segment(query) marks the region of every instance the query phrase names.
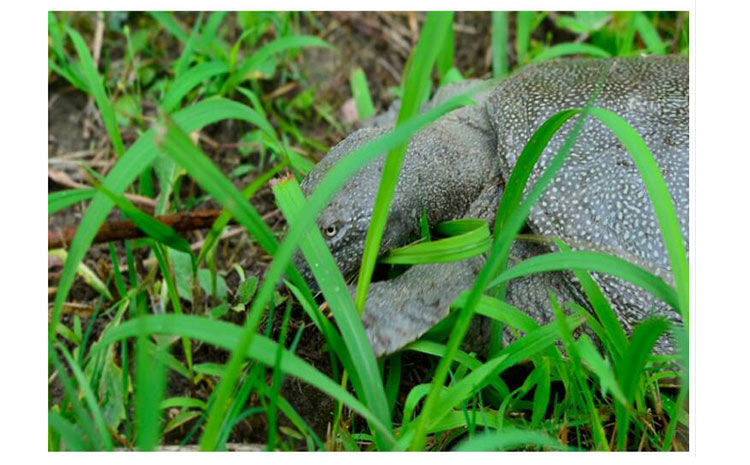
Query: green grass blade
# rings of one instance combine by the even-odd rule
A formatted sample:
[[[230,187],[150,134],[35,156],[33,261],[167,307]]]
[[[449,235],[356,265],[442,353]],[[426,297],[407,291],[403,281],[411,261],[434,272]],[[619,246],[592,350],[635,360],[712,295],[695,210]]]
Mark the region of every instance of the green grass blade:
[[[59,434],[61,440],[64,442],[66,451],[83,451],[90,450],[90,447],[84,442],[78,429],[74,424],[70,422],[53,410],[48,410],[48,426]]]
[[[436,63],[439,79],[442,80],[445,75],[454,67],[455,41],[452,24],[447,30],[436,59]]]
[[[640,173],[652,204],[660,226],[672,270],[679,306],[684,326],[689,329],[689,271],[686,251],[680,230],[679,223],[669,191],[656,161],[642,138],[634,128],[628,124],[626,120],[611,111],[599,108],[593,108],[591,113],[611,130],[627,149]]]
[[[645,14],[638,12],[640,13],[635,13],[635,28],[646,46],[649,52],[656,55],[663,55],[667,52],[666,45],[661,39],[656,29]]]
[[[507,53],[508,35],[508,13],[503,11],[492,11],[492,34],[491,38],[492,56],[492,65],[493,77],[498,78],[505,77],[508,73],[508,57]]]
[[[232,213],[227,210],[223,210],[219,216],[212,225],[210,230],[207,234],[196,261],[199,267],[209,252],[219,240],[224,229],[228,224],[232,217]],[[248,200],[271,179],[288,165],[282,162],[254,180],[242,191],[242,196]]]
[[[166,128],[161,128],[158,139],[164,151],[189,173],[191,177],[218,202],[230,211],[240,224],[247,228],[260,245],[270,253],[275,253],[278,246],[275,236],[252,206],[201,150],[197,148],[186,134],[165,115]],[[223,419],[228,407],[227,403],[232,387],[238,376],[247,345],[251,342],[260,323],[266,301],[260,306],[254,304],[259,301],[260,295],[256,299],[246,320],[247,338],[242,340],[242,345],[233,353],[224,377],[220,381],[216,400],[211,410],[201,443],[201,449],[215,448]],[[286,269],[292,282],[300,288],[307,289],[306,284],[296,269],[291,264]]]
[[[68,189],[48,194],[48,214],[51,215],[62,209],[80,202],[91,199],[96,193],[95,189],[87,188],[82,188],[80,189]]]
[[[611,54],[605,50],[597,46],[583,43],[563,43],[545,49],[533,58],[531,62],[539,62],[570,55],[586,55],[594,57],[606,58],[611,57]]]
[[[80,60],[87,83],[88,88],[92,94],[95,100],[111,142],[118,157],[122,157],[124,153],[124,146],[113,107],[106,93],[102,79],[97,70],[90,52],[83,39],[78,32],[70,28],[66,29],[72,40]]]
[[[350,83],[352,94],[356,104],[360,121],[363,121],[375,114],[375,110],[369,90],[364,72],[359,66],[358,68],[353,69],[350,75]]]
[[[310,228],[307,238],[299,245],[332,311],[349,352],[363,389],[366,403],[384,424],[390,426],[390,418],[387,399],[374,355],[360,318],[343,277],[318,228]],[[278,204],[291,226],[293,226],[305,201],[304,195],[295,180],[289,179],[278,183],[273,189]]]
[[[112,450],[112,445],[109,433],[97,400],[91,387],[83,372],[64,345],[59,344],[58,348],[63,355],[75,378],[92,415],[94,423],[98,431],[98,437],[102,442],[103,448],[107,450]]]
[[[535,431],[530,431],[512,428],[504,428],[504,429],[493,431],[487,431],[477,435],[472,438],[468,438],[459,443],[457,447],[453,450],[459,452],[484,451],[499,451],[532,447],[544,448],[563,451],[570,449],[545,434]]]
[[[380,261],[384,263],[395,264],[409,264],[442,263],[462,260],[480,255],[489,250],[491,243],[491,237],[488,224],[485,220],[477,219],[461,219],[439,224],[436,231],[449,237],[428,242],[422,242],[390,250]]]
[[[295,35],[288,36],[279,38],[263,46],[240,64],[238,69],[232,73],[228,84],[229,88],[233,88],[242,83],[243,81],[252,77],[252,73],[267,60],[275,54],[288,50],[304,47],[315,47],[332,48],[331,44],[315,36]]]
[[[427,413],[424,407],[417,420],[411,425],[416,425],[410,433],[404,434],[404,437],[419,433],[415,429],[425,422],[429,423],[428,430],[465,399],[484,386],[494,376],[525,359],[543,352],[560,337],[557,323],[553,322],[530,333],[501,350],[494,358],[475,369],[467,376],[448,388],[441,388],[440,400],[435,407]],[[578,313],[565,318],[571,328],[576,328],[585,321],[585,316]],[[447,360],[445,354],[442,360]]]
[[[175,62],[174,69],[174,73],[175,81],[178,81],[182,77],[183,73],[187,70],[194,51],[201,36],[200,31],[203,24],[203,12],[200,12],[191,31],[191,33],[183,47],[183,51],[179,59]]]
[[[420,339],[408,345],[401,350],[405,351],[409,350],[439,357],[443,357],[446,352],[446,346],[429,340]],[[454,357],[454,361],[469,369],[473,370],[478,368],[483,364],[474,356],[472,356],[463,351],[459,350]],[[508,388],[502,379],[498,377],[490,380],[490,385],[496,389],[503,397],[509,394]]]
[[[84,281],[87,284],[109,300],[114,300],[106,285],[101,280],[95,272],[84,263],[78,263],[78,266],[71,272],[74,274],[78,274]],[[50,255],[58,256],[64,263],[64,268],[68,261],[71,254],[63,249],[54,249],[47,252]]]
[[[598,252],[582,251],[552,253],[536,256],[522,262],[500,274],[487,287],[492,287],[515,278],[541,272],[563,270],[568,270],[573,268],[609,274],[633,283],[654,295],[676,309],[679,308],[678,296],[672,287],[659,278],[640,267],[617,257]]]
[[[96,188],[103,193],[118,207],[120,211],[132,221],[142,231],[149,237],[160,243],[164,244],[172,248],[192,255],[192,251],[189,243],[172,228],[160,222],[137,208],[125,196],[115,194],[99,184]]]
[[[635,398],[638,386],[642,379],[642,372],[645,367],[647,359],[659,337],[669,329],[670,325],[665,319],[651,318],[636,326],[631,337],[629,346],[617,371],[618,380],[627,401],[630,406]],[[626,407],[618,404],[616,410],[617,447],[620,451],[625,449],[630,421],[630,414]]]
[[[242,336],[243,328],[229,323],[191,315],[162,314],[145,316],[137,320],[130,320],[104,333],[100,341],[92,348],[92,352],[105,349],[108,345],[124,339],[135,337],[142,331],[151,334],[178,335],[197,340],[227,350],[235,349]],[[287,350],[283,350],[279,365],[282,371],[311,385],[330,396],[341,401],[375,425],[384,434],[389,435],[388,430],[369,409],[335,382],[313,367]],[[274,367],[278,344],[261,335],[256,335],[249,347],[245,355],[269,367]]]
[[[142,451],[151,451],[157,447],[161,434],[161,419],[162,413],[159,407],[166,388],[166,368],[158,356],[152,356],[145,326],[141,320],[142,316],[131,321],[137,326],[138,335],[136,347],[135,374],[135,407],[137,448]],[[160,352],[166,349],[157,346],[156,350]]]
[[[532,30],[532,25],[534,21],[535,12],[531,11],[518,11],[516,17],[516,41],[517,63],[518,66],[522,65],[525,61],[529,50]]]
[[[541,358],[541,363],[535,370],[539,370],[537,374],[536,386],[533,397],[532,408],[531,427],[535,428],[540,425],[546,413],[550,400],[551,381],[550,370],[550,362],[549,358]]]
[[[404,86],[405,91],[397,121],[397,126],[417,114],[431,87],[430,75],[437,57],[438,49],[435,44],[442,44],[452,24],[453,13],[431,12],[427,15]],[[372,275],[375,265],[400,170],[407,148],[407,141],[396,148],[388,152],[385,163],[365,241],[364,251],[357,284],[355,303],[360,314],[363,312]]]
[[[161,11],[153,11],[148,13],[162,25],[165,29],[179,40],[184,43],[188,41],[189,37],[176,21],[172,13]]]
[[[97,193],[81,221],[71,246],[58,284],[49,331],[50,340],[54,340],[55,331],[63,304],[72,285],[75,272],[100,227],[115,204],[102,193]],[[152,129],[143,134],[137,141],[115,165],[101,185],[113,193],[121,194],[145,168],[149,166],[160,152],[153,140],[154,130]],[[226,119],[240,119],[254,124],[258,119],[257,114],[244,105],[222,99],[214,99],[204,101],[173,114],[174,121],[186,131],[191,132],[209,124]]]
[[[627,336],[611,306],[599,287],[590,275],[586,271],[579,269],[572,269],[573,272],[578,280],[602,327],[605,337],[602,338],[602,342],[609,347],[611,355],[617,362],[625,351],[628,343]],[[555,241],[559,249],[564,252],[571,251],[563,242],[556,239]]]
[[[229,72],[229,67],[225,63],[217,61],[211,61],[194,66],[176,78],[162,101],[163,107],[169,114],[178,108],[183,98],[195,87],[207,79]]]
[[[663,319],[655,318],[651,318],[637,325],[633,331],[628,349],[623,358],[624,362],[618,372],[618,377],[622,387],[623,392],[628,402],[633,402],[639,381],[642,377],[642,373],[646,365],[647,360],[656,342],[670,327],[670,323]]]
[[[570,360],[571,365],[569,369],[572,373],[585,400],[586,409],[591,418],[591,425],[594,442],[598,450],[607,450],[608,446],[605,432],[588,383],[588,378],[585,372],[573,338],[572,329],[568,326],[563,312],[555,296],[552,291],[548,291],[550,300],[560,332],[560,339]]]

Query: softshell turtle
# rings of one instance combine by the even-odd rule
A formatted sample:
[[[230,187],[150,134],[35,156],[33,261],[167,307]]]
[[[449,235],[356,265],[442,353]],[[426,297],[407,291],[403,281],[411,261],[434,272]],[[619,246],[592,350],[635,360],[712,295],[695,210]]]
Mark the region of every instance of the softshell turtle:
[[[503,188],[526,142],[540,125],[559,110],[583,107],[605,74],[595,106],[616,112],[638,131],[654,155],[664,177],[676,209],[686,249],[688,244],[688,59],[674,56],[605,59],[573,59],[552,61],[524,67],[489,90],[473,98],[477,104],[451,112],[414,135],[407,150],[383,238],[381,252],[404,245],[419,232],[419,219],[425,211],[430,225],[457,218],[485,218],[492,224]],[[638,170],[617,137],[595,118],[588,118],[568,158],[528,217],[527,226],[536,235],[559,238],[573,249],[602,251],[635,263],[671,283],[671,272],[659,226]],[[448,314],[450,304],[459,293],[471,286],[485,260],[481,256],[459,262],[413,266],[397,278],[372,283],[362,321],[376,355],[391,353],[419,337]],[[364,242],[384,162],[383,156],[352,177],[316,220],[344,276],[352,276],[360,265]],[[561,300],[588,305],[571,272],[550,272],[524,277],[509,282],[506,301],[544,324],[553,317],[547,290],[553,290]],[[626,330],[650,315],[659,315],[679,323],[676,311],[646,292],[618,278],[593,273]],[[302,181],[302,190],[309,195],[325,173],[344,155],[392,128],[393,116],[379,117],[335,146]],[[571,119],[553,137],[533,171],[526,189],[535,183],[574,126]],[[550,252],[551,245],[516,240],[511,250],[511,265],[529,257]],[[435,105],[473,83],[467,81],[441,89],[428,105]],[[306,278],[313,279],[300,257],[295,259]]]

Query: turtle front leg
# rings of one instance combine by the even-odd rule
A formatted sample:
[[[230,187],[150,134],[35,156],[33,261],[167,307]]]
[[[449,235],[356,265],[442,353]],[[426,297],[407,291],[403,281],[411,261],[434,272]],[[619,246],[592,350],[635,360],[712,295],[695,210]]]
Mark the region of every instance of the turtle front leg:
[[[363,316],[365,329],[376,356],[386,355],[396,351],[420,337],[448,315],[450,306],[460,292],[470,287],[484,263],[484,257],[478,257],[460,262],[418,265],[412,267],[403,274],[391,280],[371,283]]]

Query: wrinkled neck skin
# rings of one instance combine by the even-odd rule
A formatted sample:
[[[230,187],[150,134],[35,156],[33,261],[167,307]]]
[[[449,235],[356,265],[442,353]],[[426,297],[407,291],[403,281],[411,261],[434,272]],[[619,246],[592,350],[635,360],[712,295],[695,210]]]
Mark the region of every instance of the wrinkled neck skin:
[[[496,137],[491,128],[484,104],[487,97],[486,93],[475,97],[475,105],[451,112],[414,135],[408,146],[394,194],[380,249],[381,253],[404,244],[419,232],[419,222],[424,210],[431,226],[443,221],[460,218],[488,183],[499,181],[499,165],[494,148]],[[365,239],[382,173],[385,157],[385,153],[380,158],[365,166],[343,186],[317,219],[317,224],[343,274],[349,278],[357,270],[361,262]],[[332,166],[344,156],[392,129],[394,122],[381,119],[377,120],[378,127],[365,127],[355,132],[333,148],[329,153],[308,175],[301,184],[303,192],[309,196]],[[467,88],[466,82],[439,92],[427,106],[434,106]],[[313,280],[309,268],[299,254],[295,259],[295,264],[309,282]]]

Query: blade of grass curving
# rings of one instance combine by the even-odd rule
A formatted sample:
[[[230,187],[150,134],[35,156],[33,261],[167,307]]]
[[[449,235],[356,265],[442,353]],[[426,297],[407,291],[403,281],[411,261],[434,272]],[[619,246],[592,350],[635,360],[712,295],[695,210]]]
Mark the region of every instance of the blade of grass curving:
[[[83,188],[81,189],[68,189],[48,194],[48,214],[51,215],[60,210],[77,203],[91,199],[96,193],[95,189],[87,188]]]
[[[163,11],[152,11],[148,13],[156,20],[170,33],[183,43],[187,42],[189,38],[186,32],[178,24],[171,13]]]
[[[78,32],[71,28],[66,27],[67,32],[71,38],[80,60],[89,91],[91,92],[95,100],[111,142],[118,157],[122,157],[124,153],[124,146],[113,107],[106,93],[102,79],[97,70],[95,64],[87,46]]]
[[[443,357],[446,351],[446,346],[432,341],[420,339],[408,345],[400,350],[405,351],[409,350],[439,357]],[[463,351],[459,350],[456,355],[454,360],[458,363],[469,369],[478,369],[483,363],[475,357],[471,356]],[[490,384],[503,398],[509,394],[509,389],[502,379],[499,377],[491,380]]]
[[[525,187],[536,163],[553,136],[570,118],[579,113],[578,109],[572,109],[559,112],[547,119],[534,133],[524,147],[521,154],[518,158],[511,174],[506,183],[496,216],[494,230],[494,239],[498,240],[512,214],[516,211],[521,201]],[[497,297],[504,300],[506,285],[501,285],[494,292]],[[506,251],[500,258],[500,269],[504,269],[507,265],[508,256]]]
[[[488,286],[489,288],[512,279],[535,273],[550,271],[565,270],[575,268],[609,274],[633,283],[654,295],[676,309],[679,308],[678,296],[672,287],[659,278],[640,267],[615,256],[605,254],[600,252],[580,251],[570,251],[545,254],[533,257],[522,262],[498,275]]]
[[[486,431],[463,441],[453,450],[459,452],[482,451],[497,451],[513,449],[524,448],[531,446],[564,451],[572,449],[559,443],[555,439],[537,431],[529,431],[512,428],[502,428],[504,429],[493,431]]]
[[[387,399],[373,351],[366,335],[364,327],[352,300],[345,281],[319,230],[315,227],[309,229],[307,238],[299,245],[330,307],[352,359],[357,377],[362,386],[366,403],[380,419],[383,424],[390,426],[390,418]],[[279,206],[292,228],[296,223],[296,219],[305,201],[304,193],[293,178],[282,181],[272,188]]]
[[[492,65],[493,77],[497,78],[504,77],[508,74],[508,57],[507,53],[508,33],[508,13],[504,11],[492,11],[492,33],[491,37],[492,57]]]
[[[384,263],[395,264],[410,264],[443,263],[467,259],[485,253],[491,247],[491,237],[488,224],[485,220],[477,219],[461,219],[439,224],[436,229],[440,233],[449,237],[428,242],[422,242],[390,250],[380,261]]]
[[[174,65],[174,76],[175,82],[179,80],[183,74],[188,68],[194,51],[201,36],[200,31],[203,24],[203,12],[199,12],[196,20],[189,36],[183,47],[183,51],[179,58]]]
[[[568,326],[563,312],[553,292],[548,291],[550,301],[558,325],[561,338],[560,339],[571,362],[570,370],[578,385],[579,390],[583,394],[588,412],[591,418],[591,426],[595,445],[598,450],[607,450],[608,446],[605,432],[588,383],[588,378],[585,372],[573,338],[572,329]]]
[[[572,55],[584,55],[603,58],[611,57],[610,53],[603,49],[594,45],[582,43],[563,43],[545,49],[534,57],[531,61],[535,63],[565,56]]]
[[[526,333],[539,328],[539,324],[532,318],[522,311],[511,306],[504,301],[489,296],[483,295],[480,300],[477,306],[476,312],[484,316],[500,321]],[[452,304],[452,308],[459,309],[465,305],[469,295],[469,291],[463,291]]]
[[[686,251],[673,203],[660,169],[648,147],[636,130],[624,119],[607,109],[595,108],[590,112],[611,130],[618,138],[630,154],[642,178],[655,212],[662,233],[673,275],[679,304],[676,308],[680,311],[685,328],[689,328],[689,271]]]
[[[145,316],[138,320],[130,320],[117,327],[107,330],[96,345],[92,347],[92,353],[118,341],[137,336],[142,329],[149,334],[180,335],[228,350],[235,349],[243,335],[244,329],[236,325],[203,317],[188,315],[163,314]],[[282,350],[279,366],[286,374],[293,376],[315,387],[335,399],[339,400],[371,422],[386,436],[390,436],[389,431],[366,406],[328,377],[298,357],[286,350]],[[246,356],[270,367],[274,366],[277,347],[276,342],[257,334],[246,351]]]
[[[634,24],[637,31],[650,53],[657,55],[662,55],[666,54],[666,44],[661,39],[656,29],[644,13],[639,12],[635,13]]]
[[[615,372],[607,359],[602,357],[592,341],[586,334],[581,334],[575,343],[576,349],[583,363],[588,366],[593,373],[599,378],[599,383],[603,397],[609,392],[617,402],[624,404],[628,404],[618,382]]]
[[[627,402],[633,402],[638,384],[642,377],[643,371],[646,366],[646,362],[657,340],[665,333],[669,330],[671,324],[666,320],[659,318],[649,318],[649,319],[637,325],[633,330],[633,334],[630,338],[630,343],[623,359],[624,362],[618,370],[618,377],[621,384],[623,393]]]
[[[83,372],[70,353],[63,344],[58,344],[57,347],[63,355],[76,380],[86,402],[94,422],[98,431],[98,437],[102,444],[104,450],[112,450],[112,443],[99,405],[91,387]]]
[[[617,368],[617,376],[628,404],[632,404],[635,399],[637,387],[643,378],[643,373],[648,357],[657,341],[670,327],[670,322],[660,318],[651,318],[635,326],[629,342],[629,346],[623,357],[623,362]],[[629,413],[622,408],[622,423],[618,417],[617,430],[617,439],[618,449],[624,450],[629,424]]]
[[[431,87],[430,75],[437,57],[438,49],[435,44],[442,44],[452,24],[453,14],[444,12],[429,12],[426,17],[404,85],[404,93],[397,121],[397,126],[417,114]],[[408,141],[388,152],[384,165],[366,237],[362,260],[358,277],[355,304],[360,314],[363,312],[371,279],[375,266],[388,215],[403,159],[406,153]]]
[[[230,69],[226,63],[217,61],[212,61],[193,66],[174,80],[162,101],[162,106],[169,114],[178,108],[182,100],[192,89],[206,80],[212,77],[228,73]]]
[[[224,229],[228,224],[232,217],[232,213],[227,210],[223,210],[219,216],[212,225],[210,230],[207,234],[196,260],[198,267],[202,263],[209,251],[213,249],[214,245],[218,242]],[[288,166],[285,162],[281,162],[254,180],[243,189],[242,196],[248,200],[271,179],[279,173],[280,171]]]
[[[548,408],[550,397],[551,384],[550,363],[550,358],[545,357],[540,359],[540,364],[534,369],[538,371],[536,377],[536,387],[534,391],[532,403],[532,408],[531,427],[536,428],[540,425]]]
[[[80,223],[73,241],[69,249],[54,301],[53,312],[49,327],[49,339],[54,340],[55,331],[63,304],[73,283],[74,273],[100,227],[115,204],[102,193],[98,193],[92,201]],[[255,125],[260,119],[256,113],[243,104],[222,99],[213,99],[204,101],[173,114],[174,121],[189,133],[209,124],[226,119],[240,119]],[[149,166],[159,154],[159,150],[154,142],[153,137],[155,131],[151,129],[145,133],[129,148],[124,157],[116,163],[105,179],[102,185],[113,193],[121,194],[145,168]]]
[[[572,147],[580,132],[593,102],[597,97],[606,76],[603,71],[596,90],[587,103],[571,132],[543,175],[530,191],[525,200],[510,216],[505,227],[495,234],[496,238],[485,264],[475,281],[468,298],[465,306],[460,310],[448,344],[448,356],[439,363],[434,376],[431,391],[423,407],[423,416],[417,423],[417,428],[410,445],[411,450],[423,450],[426,438],[427,420],[437,405],[440,388],[443,384],[447,376],[449,360],[458,348],[469,327],[473,314],[481,296],[492,278],[504,267],[512,244],[512,240],[521,228],[531,208],[547,187]]]
[[[140,210],[134,205],[124,196],[115,194],[101,185],[96,185],[95,188],[106,195],[118,208],[127,217],[140,229],[149,237],[176,250],[184,252],[192,256],[192,251],[189,243],[172,228],[160,222],[156,219]]]
[[[201,150],[197,148],[186,134],[170,120],[167,115],[163,115],[166,126],[161,128],[158,137],[163,150],[189,173],[216,201],[225,206],[241,224],[247,228],[264,248],[271,253],[275,253],[278,246],[274,234],[251,205],[244,199],[242,195]],[[246,350],[241,347],[230,359],[227,375],[223,377],[219,385],[217,399],[209,414],[208,421],[201,442],[201,448],[215,448],[217,439],[226,409],[232,383],[225,381],[236,377]],[[243,340],[243,346],[249,343],[257,330],[266,302],[261,306],[253,305],[246,320],[247,340]],[[292,282],[300,289],[308,289],[306,284],[297,270],[287,262],[287,271]],[[255,302],[260,298],[260,294]]]
[[[295,226],[290,229],[285,239],[279,247],[267,272],[266,278],[253,301],[249,314],[253,315],[260,314],[263,308],[268,304],[276,286],[287,268],[298,245],[314,223],[315,218],[347,180],[369,162],[373,161],[385,151],[389,150],[406,140],[415,132],[445,113],[470,102],[467,97],[480,88],[477,86],[406,122],[392,131],[373,140],[344,157],[329,170],[316,189],[308,199]],[[255,330],[254,326],[246,325],[242,337],[230,359],[229,365],[218,389],[217,399],[226,402],[230,388],[237,379],[243,355],[252,341]],[[259,316],[253,316],[247,320],[254,325]],[[210,448],[210,440],[205,447]]]
[[[364,72],[359,66],[358,68],[353,69],[350,75],[350,85],[353,97],[355,101],[360,121],[364,121],[375,113],[374,107]]]
[[[269,409],[268,417],[274,419],[273,424],[269,423],[269,431],[275,431],[276,419],[276,411],[278,407],[280,397],[281,384],[283,380],[283,373],[279,366],[287,335],[289,322],[291,313],[292,303],[290,299],[287,303],[283,318],[276,356],[273,371],[273,380],[269,404]],[[275,445],[275,441],[268,440],[269,446],[268,450],[273,450],[273,446]],[[289,352],[294,352],[294,345]]]
[[[611,306],[599,287],[590,275],[586,271],[579,269],[572,270],[579,282],[601,325],[606,337],[601,341],[611,348],[610,353],[616,363],[620,358],[626,349],[628,343],[627,336]],[[556,238],[555,242],[560,250],[564,252],[570,251],[568,246]]]
[[[68,401],[70,402],[70,406],[77,419],[77,424],[83,431],[87,435],[90,442],[87,446],[93,449],[97,446],[101,448],[104,443],[98,436],[93,420],[83,406],[76,390],[65,368],[51,344],[48,344],[48,358],[57,373]],[[67,411],[67,406],[65,402],[65,398],[63,398],[63,404],[60,411]]]
[[[417,438],[420,426],[426,424],[425,428],[428,432],[434,424],[438,422],[469,395],[484,386],[491,377],[495,376],[525,359],[542,353],[560,337],[558,324],[553,322],[530,332],[524,337],[515,341],[503,349],[493,358],[453,385],[447,388],[440,383],[437,392],[441,392],[439,400],[431,410],[427,411],[423,405],[422,411],[416,420],[408,426],[399,439],[399,447],[412,447]],[[585,314],[575,313],[565,318],[569,327],[575,329],[585,321]],[[451,347],[447,345],[447,350],[440,363],[444,363],[448,360],[452,361],[456,351],[450,352]],[[435,386],[434,382],[430,391],[431,395]],[[447,359],[450,353],[451,359]]]
[[[324,40],[315,36],[295,35],[288,36],[279,38],[265,45],[256,51],[239,65],[238,69],[232,73],[227,84],[227,89],[233,89],[247,79],[251,77],[252,73],[256,69],[275,54],[288,50],[304,47],[314,47],[333,48],[333,46]]]
[[[56,59],[60,64],[58,65],[55,61],[50,58],[48,62],[50,69],[57,73],[67,80],[77,88],[83,92],[88,93],[87,87],[84,81],[86,79],[81,76],[78,68],[71,65],[68,60],[64,47],[64,27],[58,20],[53,11],[48,11],[48,32],[53,53]]]

